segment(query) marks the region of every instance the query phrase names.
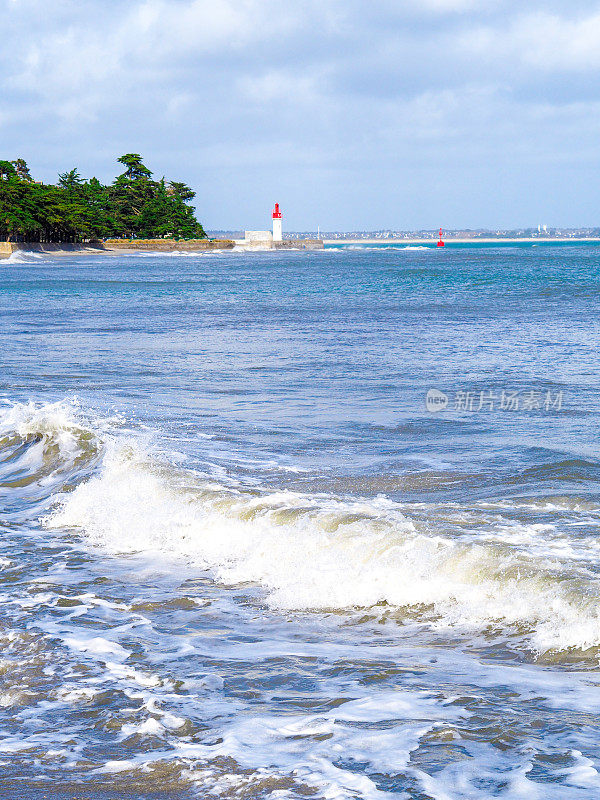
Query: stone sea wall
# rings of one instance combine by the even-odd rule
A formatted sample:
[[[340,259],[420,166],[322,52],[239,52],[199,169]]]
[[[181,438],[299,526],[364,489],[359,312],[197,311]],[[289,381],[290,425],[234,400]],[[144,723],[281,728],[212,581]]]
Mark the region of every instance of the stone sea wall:
[[[308,250],[323,249],[324,245],[323,240],[317,239],[285,239],[281,241],[275,240],[271,238],[248,238],[235,240],[236,244],[245,249],[272,250],[289,249],[299,250],[297,249]]]
[[[272,246],[276,249],[323,249],[324,245],[323,240],[317,239],[285,239],[282,241],[274,241]]]
[[[64,254],[85,252],[87,253],[102,252],[104,249],[100,243],[50,243],[28,242],[10,242],[0,241],[0,259],[9,257],[14,253],[18,251],[24,251],[46,253]]]
[[[0,242],[0,259],[7,258],[18,250],[46,253],[66,254],[79,252],[84,253],[94,253],[122,251],[127,252],[136,251],[159,252],[202,252],[200,251],[230,249],[239,244],[247,246],[260,246],[270,249],[302,249],[306,250],[323,249],[323,240],[311,239],[300,239],[262,242],[258,241],[245,242],[244,240],[237,241],[226,239],[171,240],[163,239],[132,240],[122,239],[109,239],[102,242],[76,243],[54,243]]]
[[[106,250],[133,250],[159,252],[188,251],[202,251],[214,249],[230,249],[234,247],[234,241],[225,239],[220,240],[216,239],[212,240],[207,239],[185,240],[151,239],[134,239],[130,240],[124,239],[108,239],[99,244]]]

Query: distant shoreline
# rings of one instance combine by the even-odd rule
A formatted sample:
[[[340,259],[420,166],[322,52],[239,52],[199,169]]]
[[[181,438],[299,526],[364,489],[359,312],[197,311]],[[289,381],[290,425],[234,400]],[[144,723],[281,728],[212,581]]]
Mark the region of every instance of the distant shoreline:
[[[247,252],[264,250],[258,247],[243,247],[246,241],[205,239],[200,240],[110,240],[103,242],[75,243],[24,243],[0,242],[0,261],[7,259],[16,252],[33,253],[56,256],[134,254],[144,252],[177,252],[198,253],[214,250],[220,251],[224,250],[243,249]],[[449,238],[444,241],[449,248],[454,244],[475,246],[482,244],[499,246],[525,244],[540,245],[565,244],[600,244],[600,237],[575,238],[479,238],[475,239],[457,238]],[[335,247],[351,246],[408,247],[420,246],[429,249],[436,249],[437,240],[420,238],[408,239],[390,239],[327,239],[319,241],[320,249],[324,246]],[[299,240],[283,241],[284,249],[292,250],[315,249],[313,240]]]
[[[499,238],[455,238],[449,237],[444,239],[446,244],[476,244],[480,243],[491,244],[507,244],[530,243],[541,244],[564,243],[588,243],[593,242],[600,243],[600,237],[573,238],[569,237],[543,237]],[[437,240],[432,238],[425,239],[421,238],[394,238],[382,239],[323,239],[325,245],[367,244],[394,245],[429,245],[435,247]]]

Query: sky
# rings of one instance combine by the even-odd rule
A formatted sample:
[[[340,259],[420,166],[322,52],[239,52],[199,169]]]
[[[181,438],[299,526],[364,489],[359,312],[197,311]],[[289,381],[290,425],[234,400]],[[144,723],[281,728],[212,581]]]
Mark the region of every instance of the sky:
[[[25,157],[35,178],[49,182],[75,165],[84,176],[109,181],[120,171],[115,159],[125,152],[139,152],[157,177],[186,181],[196,190],[197,215],[207,229],[266,228],[274,201],[281,202],[285,230],[354,230],[446,228],[491,228],[600,226],[600,3],[563,0],[235,0],[0,0],[2,31],[0,54],[0,158]]]

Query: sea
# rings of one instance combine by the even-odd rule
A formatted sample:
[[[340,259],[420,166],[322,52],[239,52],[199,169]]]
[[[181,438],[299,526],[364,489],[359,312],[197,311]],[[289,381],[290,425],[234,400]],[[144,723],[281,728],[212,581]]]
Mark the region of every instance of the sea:
[[[20,252],[0,263],[0,792],[1,800],[230,800],[368,800],[596,800],[600,795],[600,364],[600,247],[591,244],[479,246],[335,246],[316,251],[51,256]]]

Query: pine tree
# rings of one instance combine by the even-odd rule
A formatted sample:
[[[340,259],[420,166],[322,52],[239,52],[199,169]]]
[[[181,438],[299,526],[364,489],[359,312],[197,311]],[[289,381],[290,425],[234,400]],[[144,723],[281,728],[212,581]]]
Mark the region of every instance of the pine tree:
[[[46,185],[34,182],[26,162],[20,158],[13,161],[0,160],[0,238],[31,241],[70,242],[111,237],[176,238],[204,238],[206,234],[194,215],[194,208],[188,204],[196,194],[184,183],[152,180],[152,172],[144,165],[140,154],[130,153],[122,156],[117,160],[127,168],[108,187],[95,178],[85,182],[76,168],[60,174],[56,185]]]

